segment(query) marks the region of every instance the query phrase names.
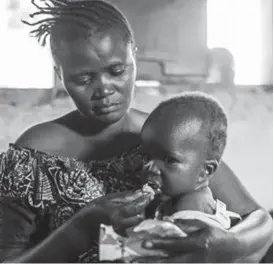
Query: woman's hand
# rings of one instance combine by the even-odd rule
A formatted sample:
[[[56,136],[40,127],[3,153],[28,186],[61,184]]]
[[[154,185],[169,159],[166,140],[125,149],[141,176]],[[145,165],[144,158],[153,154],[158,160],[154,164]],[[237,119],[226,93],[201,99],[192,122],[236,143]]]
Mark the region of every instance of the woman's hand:
[[[142,221],[143,217],[139,216],[149,202],[149,198],[140,191],[135,192],[127,192],[112,194],[96,199],[82,209],[71,218],[53,232],[44,240],[39,243],[34,247],[21,254],[17,254],[16,258],[7,258],[10,256],[5,256],[9,262],[16,263],[48,263],[55,262],[59,263],[76,262],[79,256],[90,249],[94,245],[93,242],[98,240],[99,234],[99,227],[101,223],[111,224],[120,229],[133,225]],[[4,257],[4,252],[0,256]],[[12,211],[12,216],[14,215],[14,211]],[[5,217],[9,215],[6,212]],[[19,214],[23,216],[22,212]],[[6,251],[10,254],[8,250]]]
[[[106,195],[106,196],[98,199],[98,201],[95,201],[97,205],[97,209],[104,213],[107,217],[106,224],[110,224],[117,230],[125,230],[125,229],[136,225],[140,223],[144,218],[144,211],[147,205],[151,202],[151,198],[149,194],[145,193],[141,191],[129,192],[125,192]]]
[[[141,190],[133,192],[132,191],[110,194],[107,195],[94,200],[88,205],[80,211],[81,219],[83,219],[85,223],[83,226],[90,226],[91,222],[94,228],[102,223],[112,225],[116,231],[124,231],[126,228],[134,226],[140,223],[144,218],[144,212],[145,208],[151,200],[150,195],[142,192]]]
[[[183,238],[160,238],[144,241],[144,248],[151,249],[159,249],[167,252],[169,256],[168,258],[139,258],[134,261],[137,262],[152,262],[157,263],[161,262],[172,263],[196,263],[200,262],[211,263],[225,263],[236,262],[242,255],[241,246],[234,233],[216,228],[212,228],[210,227],[191,234]]]

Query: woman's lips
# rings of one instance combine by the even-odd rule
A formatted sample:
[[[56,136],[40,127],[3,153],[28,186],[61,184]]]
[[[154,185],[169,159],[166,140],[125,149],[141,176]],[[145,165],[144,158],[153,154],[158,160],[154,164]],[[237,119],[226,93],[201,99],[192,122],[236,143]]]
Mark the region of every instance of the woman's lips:
[[[113,104],[108,104],[96,105],[94,108],[94,112],[98,114],[107,114],[113,112],[114,112],[120,109],[121,104],[120,103],[117,103]]]

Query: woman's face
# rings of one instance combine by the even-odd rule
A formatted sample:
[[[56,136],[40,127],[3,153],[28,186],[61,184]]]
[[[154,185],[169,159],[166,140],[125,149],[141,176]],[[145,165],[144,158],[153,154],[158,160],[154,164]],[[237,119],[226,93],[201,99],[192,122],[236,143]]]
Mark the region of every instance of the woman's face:
[[[131,44],[126,44],[118,34],[110,33],[103,36],[94,36],[84,39],[79,39],[72,42],[61,42],[58,55],[58,65],[57,69],[65,88],[79,110],[84,116],[93,118],[104,123],[114,123],[121,119],[128,111],[134,94],[134,86],[136,75],[136,68],[135,55]]]

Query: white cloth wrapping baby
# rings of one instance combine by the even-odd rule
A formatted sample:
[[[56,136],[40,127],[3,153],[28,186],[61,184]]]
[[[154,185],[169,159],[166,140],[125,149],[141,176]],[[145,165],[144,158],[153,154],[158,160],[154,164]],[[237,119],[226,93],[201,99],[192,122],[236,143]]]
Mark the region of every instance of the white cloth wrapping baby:
[[[115,261],[119,260],[125,262],[129,262],[137,257],[144,256],[151,257],[160,256],[164,257],[168,255],[164,252],[159,250],[147,250],[142,247],[142,242],[146,239],[154,237],[185,237],[190,233],[209,226],[212,226],[223,229],[229,229],[231,226],[231,219],[234,218],[240,219],[240,215],[226,210],[226,205],[217,199],[216,204],[216,213],[212,215],[197,211],[191,211],[189,210],[177,212],[171,216],[165,217],[161,220],[155,219],[147,219],[142,222],[132,230],[128,232],[129,237],[123,237],[117,234],[111,226],[101,225],[100,227],[99,250],[99,257],[100,261]]]

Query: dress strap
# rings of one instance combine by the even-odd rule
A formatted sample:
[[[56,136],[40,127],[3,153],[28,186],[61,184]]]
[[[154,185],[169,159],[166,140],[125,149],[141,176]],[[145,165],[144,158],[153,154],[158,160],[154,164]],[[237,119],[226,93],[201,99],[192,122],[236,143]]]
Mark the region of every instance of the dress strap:
[[[238,214],[234,212],[230,211],[227,210],[226,204],[225,204],[221,201],[217,199],[216,202],[216,211],[215,215],[219,215],[219,214],[228,216],[229,217],[233,219],[239,219],[240,221],[241,217],[239,214]]]

